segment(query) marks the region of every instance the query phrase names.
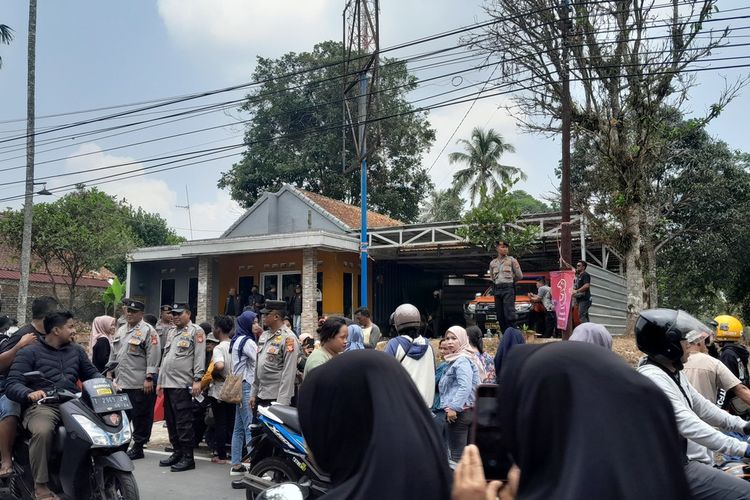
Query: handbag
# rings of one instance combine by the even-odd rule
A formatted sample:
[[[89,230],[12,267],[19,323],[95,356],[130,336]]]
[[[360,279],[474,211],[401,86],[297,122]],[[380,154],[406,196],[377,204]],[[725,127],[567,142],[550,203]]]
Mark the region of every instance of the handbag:
[[[546,311],[544,305],[540,302],[534,302],[532,306],[532,311],[536,313],[542,313]]]
[[[235,404],[240,404],[242,400],[242,385],[243,377],[231,373],[226,379],[219,394],[219,400],[220,400],[226,403]]]

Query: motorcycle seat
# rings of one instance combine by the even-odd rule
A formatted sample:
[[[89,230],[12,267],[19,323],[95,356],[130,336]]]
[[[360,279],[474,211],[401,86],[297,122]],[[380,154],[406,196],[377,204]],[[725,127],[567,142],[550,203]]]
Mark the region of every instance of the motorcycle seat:
[[[289,429],[299,434],[302,434],[298,416],[297,409],[293,407],[284,405],[271,405],[267,410],[280,419]]]

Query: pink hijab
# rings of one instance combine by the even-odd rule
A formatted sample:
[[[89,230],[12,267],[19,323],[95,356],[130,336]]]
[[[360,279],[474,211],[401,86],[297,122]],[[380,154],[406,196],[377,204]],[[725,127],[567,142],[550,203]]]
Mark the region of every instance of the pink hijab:
[[[482,381],[486,378],[486,372],[470,343],[466,330],[462,327],[458,326],[452,326],[446,331],[454,334],[458,341],[458,346],[456,352],[450,353],[444,356],[444,358],[447,362],[451,363],[461,357],[467,357],[475,366],[478,372],[479,380]]]
[[[93,348],[99,338],[106,337],[111,345],[112,343],[112,336],[110,332],[112,327],[112,323],[116,320],[111,316],[105,316],[107,315],[97,317],[93,320],[91,336],[89,347],[89,353],[93,355]]]

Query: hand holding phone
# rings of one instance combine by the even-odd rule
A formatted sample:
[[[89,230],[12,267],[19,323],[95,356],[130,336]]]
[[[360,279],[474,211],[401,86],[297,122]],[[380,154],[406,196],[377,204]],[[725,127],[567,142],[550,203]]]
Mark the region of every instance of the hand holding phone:
[[[498,409],[498,402],[497,395],[499,387],[495,384],[482,384],[478,386],[470,437],[470,442],[478,447],[486,479],[491,480],[505,480],[512,465],[512,460],[504,448],[501,437],[501,430],[497,413]]]

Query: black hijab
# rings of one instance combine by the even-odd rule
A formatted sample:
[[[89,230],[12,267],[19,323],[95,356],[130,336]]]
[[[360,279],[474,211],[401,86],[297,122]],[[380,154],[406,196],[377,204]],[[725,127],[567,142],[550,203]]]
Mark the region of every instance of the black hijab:
[[[381,499],[393,500],[421,498],[439,500],[450,499],[451,472],[448,467],[446,448],[438,436],[431,416],[418,390],[407,373],[394,358],[382,352],[370,350],[355,350],[338,356],[310,373],[300,388],[298,409],[303,435],[317,465],[330,475],[334,487],[322,498],[329,499]]]
[[[685,459],[671,404],[661,390],[649,380],[635,371],[616,355],[597,346],[578,342],[561,342],[548,344],[516,346],[505,361],[499,381],[499,415],[503,433],[503,441],[521,470],[521,476],[517,499],[559,499],[666,500],[691,498],[683,468]]]

